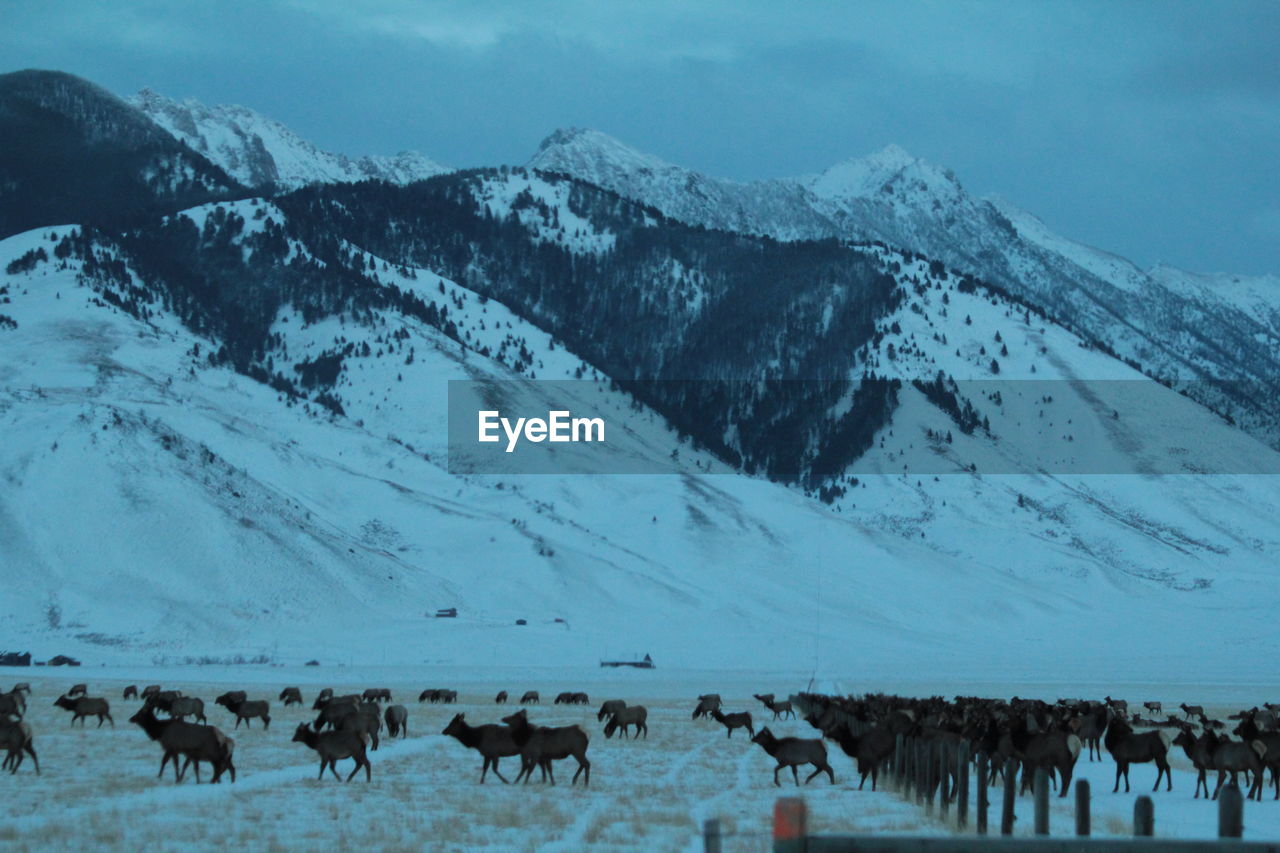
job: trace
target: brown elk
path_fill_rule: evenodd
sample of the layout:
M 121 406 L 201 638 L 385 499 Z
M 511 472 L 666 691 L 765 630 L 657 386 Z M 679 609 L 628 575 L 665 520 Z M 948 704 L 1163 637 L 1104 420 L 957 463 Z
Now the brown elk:
M 1159 770 L 1153 791 L 1157 790 L 1162 776 L 1167 780 L 1167 790 L 1171 790 L 1171 773 L 1167 758 L 1168 747 L 1170 742 L 1164 732 L 1145 732 L 1137 735 L 1123 719 L 1116 717 L 1109 723 L 1104 740 L 1104 745 L 1116 763 L 1116 779 L 1113 793 L 1117 792 L 1120 779 L 1123 774 L 1127 794 L 1129 790 L 1129 766 L 1133 763 L 1154 762 Z
M 608 700 L 603 703 L 597 713 L 597 721 L 603 721 L 605 718 L 617 713 L 621 709 L 626 707 L 626 703 L 624 700 L 617 699 L 613 700 Z
M 12 774 L 16 774 L 18 768 L 24 760 L 24 752 L 30 755 L 34 763 L 36 774 L 40 774 L 38 758 L 33 746 L 33 734 L 30 725 L 22 721 L 14 721 L 0 715 L 0 748 L 7 752 L 1 769 L 9 769 Z
M 366 772 L 366 781 L 371 782 L 371 764 L 366 752 L 367 736 L 361 732 L 340 729 L 335 731 L 321 732 L 314 731 L 305 723 L 301 723 L 295 731 L 292 741 L 302 743 L 315 751 L 320 756 L 320 767 L 318 779 L 322 779 L 325 768 L 330 769 L 335 779 L 341 779 L 336 770 L 336 761 L 351 758 L 355 761 L 355 766 L 345 781 L 349 782 L 363 766 Z
M 542 770 L 544 781 L 548 779 L 554 785 L 553 761 L 573 756 L 579 764 L 570 784 L 575 784 L 580 775 L 584 775 L 584 787 L 589 785 L 591 763 L 586 756 L 589 740 L 588 736 L 579 726 L 553 727 L 534 726 L 528 721 L 526 713 L 523 709 L 501 720 L 511 728 L 513 738 L 520 749 L 522 768 L 516 779 L 518 783 L 522 775 L 527 785 L 535 765 Z
M 497 693 L 495 697 L 495 704 L 505 704 L 508 699 L 508 691 L 502 690 Z
M 525 692 L 520 699 L 520 704 L 539 704 L 540 702 L 539 691 L 530 690 Z
M 87 685 L 83 683 L 72 685 L 65 695 L 70 697 L 83 696 L 87 695 Z
M 1212 732 L 1204 732 L 1197 738 L 1189 725 L 1184 724 L 1179 733 L 1172 741 L 1172 745 L 1181 746 L 1197 772 L 1197 781 L 1193 799 L 1198 799 L 1202 786 L 1207 799 L 1209 796 L 1206 777 L 1207 772 L 1212 766 L 1212 754 L 1218 737 Z
M 168 708 L 171 717 L 181 719 L 189 716 L 197 719 L 202 723 L 208 723 L 204 711 L 204 701 L 196 697 L 179 696 L 174 698 Z
M 392 695 L 390 689 L 386 688 L 367 688 L 363 693 L 363 699 L 367 702 L 373 702 L 392 701 Z
M 404 738 L 408 738 L 407 725 L 407 709 L 402 705 L 391 705 L 386 708 L 384 715 L 385 722 L 388 730 L 389 737 L 394 738 L 398 736 Z
M 799 765 L 812 764 L 816 770 L 806 778 L 805 785 L 823 772 L 827 773 L 832 784 L 835 784 L 833 771 L 828 762 L 826 748 L 821 739 L 804 739 L 792 737 L 776 738 L 767 726 L 751 738 L 752 742 L 760 745 L 777 763 L 773 775 L 775 786 L 780 786 L 778 779 L 778 772 L 787 767 L 791 768 L 796 785 L 799 785 L 797 769 Z
M 197 784 L 200 780 L 199 763 L 204 760 L 212 764 L 214 773 L 212 782 L 218 783 L 224 772 L 229 772 L 233 783 L 236 777 L 233 761 L 234 741 L 213 726 L 191 723 L 176 719 L 161 720 L 155 717 L 153 703 L 147 702 L 130 718 L 131 722 L 141 727 L 151 740 L 159 742 L 164 751 L 158 777 L 163 776 L 165 766 L 169 761 L 173 762 L 176 782 L 180 782 L 188 766 L 194 765 Z M 180 770 L 178 763 L 179 755 L 187 759 Z
M 692 719 L 705 718 L 711 717 L 713 713 L 719 710 L 722 704 L 718 695 L 712 694 L 698 697 L 698 702 L 692 714 Z
M 1009 731 L 1012 746 L 1024 769 L 1021 792 L 1025 792 L 1031 788 L 1032 778 L 1035 770 L 1042 768 L 1051 774 L 1056 770 L 1060 783 L 1060 797 L 1066 797 L 1074 769 L 1082 744 L 1077 734 L 1053 730 L 1033 733 L 1029 730 L 1025 719 L 1014 719 Z
M 613 713 L 606 724 L 604 730 L 605 738 L 611 738 L 614 732 L 621 728 L 622 737 L 629 737 L 629 727 L 635 725 L 637 738 L 642 734 L 647 741 L 647 709 L 643 706 L 626 706 Z
M 750 736 L 754 738 L 755 733 L 750 712 L 736 712 L 725 715 L 717 708 L 711 711 L 711 717 L 726 727 L 727 731 L 727 737 L 731 738 L 733 731 L 738 728 L 746 728 Z
M 1280 801 L 1280 732 L 1269 731 L 1265 732 L 1261 731 L 1257 724 L 1257 715 L 1253 713 L 1247 713 L 1233 732 L 1247 742 L 1261 742 L 1265 748 L 1262 758 L 1266 767 L 1270 769 L 1276 793 L 1274 798 Z
M 83 728 L 85 719 L 89 716 L 96 716 L 98 720 L 99 729 L 104 721 L 109 721 L 114 729 L 114 722 L 109 712 L 109 704 L 106 699 L 81 696 L 74 699 L 67 696 L 62 696 L 53 703 L 56 707 L 72 712 L 72 726 L 76 720 L 80 720 Z
M 123 700 L 134 699 L 138 698 L 138 689 L 136 685 L 129 685 L 124 688 L 122 698 Z
M 762 702 L 767 709 L 773 712 L 773 719 L 776 720 L 780 717 L 786 718 L 787 715 L 793 718 L 796 716 L 790 700 L 775 701 L 773 694 L 755 694 L 753 697 Z
M 314 700 L 312 710 L 320 710 L 334 697 L 334 688 L 326 687 L 319 692 L 316 699 Z
M 1189 719 L 1194 716 L 1204 716 L 1204 708 L 1200 705 L 1188 705 L 1182 702 L 1179 706 L 1187 719 Z
M 14 693 L 0 693 L 0 719 L 4 719 L 11 715 L 22 719 L 25 713 L 25 704 L 20 693 Z
M 157 684 L 147 685 L 141 692 L 140 698 L 145 700 L 161 692 L 161 686 Z
M 264 730 L 268 729 L 271 719 L 269 702 L 265 700 L 248 700 L 244 698 L 232 698 L 218 697 L 217 703 L 222 705 L 236 716 L 235 729 L 244 721 L 247 728 L 251 727 L 251 719 L 258 718 L 262 721 Z
M 482 755 L 483 761 L 480 783 L 483 784 L 487 771 L 491 768 L 502 782 L 507 783 L 507 779 L 501 775 L 498 766 L 500 757 L 514 756 L 520 754 L 520 748 L 516 743 L 510 727 L 505 725 L 487 724 L 473 727 L 465 723 L 464 714 L 460 713 L 455 715 L 442 734 L 453 737 L 466 747 L 477 750 Z
M 876 791 L 879 766 L 894 753 L 895 747 L 895 735 L 885 724 L 879 724 L 862 735 L 854 735 L 851 727 L 848 722 L 842 722 L 825 732 L 824 736 L 835 741 L 847 755 L 855 760 L 860 779 L 859 790 L 865 785 L 866 778 L 870 774 L 873 784 L 872 790 Z
M 301 693 L 299 688 L 295 686 L 287 686 L 281 690 L 278 699 L 286 707 L 297 704 L 303 704 Z

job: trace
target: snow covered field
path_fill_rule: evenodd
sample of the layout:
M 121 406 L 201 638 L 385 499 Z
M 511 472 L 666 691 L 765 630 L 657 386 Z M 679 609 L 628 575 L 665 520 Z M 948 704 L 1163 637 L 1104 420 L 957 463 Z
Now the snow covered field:
M 0 846 L 22 850 L 91 848 L 188 850 L 235 844 L 256 849 L 332 848 L 358 845 L 379 849 L 583 850 L 700 850 L 700 826 L 707 817 L 721 817 L 728 850 L 768 850 L 772 803 L 795 787 L 773 788 L 770 759 L 739 732 L 729 741 L 719 723 L 689 720 L 697 693 L 720 691 L 729 710 L 750 710 L 758 728 L 771 716 L 750 695 L 758 691 L 785 694 L 808 686 L 808 675 L 797 672 L 620 671 L 592 668 L 112 667 L 46 673 L 31 669 L 0 669 L 0 685 L 32 681 L 30 714 L 43 773 L 35 777 L 28 761 L 16 776 L 0 775 L 7 813 L 0 823 Z M 504 786 L 491 778 L 479 787 L 480 756 L 440 733 L 455 712 L 465 712 L 469 723 L 491 722 L 519 706 L 492 704 L 497 690 L 540 690 L 544 704 L 530 707 L 530 718 L 543 724 L 580 724 L 590 734 L 591 788 L 569 785 L 573 762 L 560 762 L 557 786 Z M 344 692 L 385 685 L 410 710 L 408 740 L 389 742 L 372 754 L 373 782 L 315 781 L 318 762 L 310 749 L 289 741 L 298 722 L 314 717 L 309 705 L 322 685 Z M 118 699 L 124 685 L 155 682 L 204 698 L 209 720 L 235 736 L 238 782 L 216 786 L 155 780 L 160 752 L 129 719 L 139 702 Z M 852 672 L 846 681 L 826 684 L 843 690 L 1040 697 L 1119 695 L 1137 701 L 1195 701 L 1217 715 L 1274 698 L 1268 685 L 1241 683 L 1182 685 L 1016 682 L 995 683 L 856 680 Z M 853 762 L 829 744 L 836 786 L 816 780 L 804 789 L 815 833 L 883 832 L 941 835 L 952 829 L 890 791 L 857 791 Z M 1192 799 L 1195 774 L 1177 749 L 1173 791 L 1155 794 L 1157 836 L 1212 837 L 1216 831 L 1216 804 Z M 1114 766 L 1108 758 L 1092 764 L 1082 755 L 1075 774 L 1092 782 L 1095 835 L 1128 835 L 1135 796 L 1148 791 L 1156 773 L 1151 765 L 1134 766 L 1132 794 L 1110 794 Z M 89 682 L 91 694 L 110 698 L 117 727 L 70 729 L 67 714 L 50 703 L 75 680 Z M 601 701 L 617 697 L 649 708 L 650 737 L 638 742 L 604 738 L 594 715 Z M 231 733 L 229 713 L 211 702 L 219 693 L 237 687 L 272 700 L 272 727 Z M 1280 802 L 1246 804 L 1246 839 L 1280 839 Z M 417 704 L 417 692 L 428 686 L 458 689 L 457 706 Z M 1072 832 L 1070 799 L 1052 802 L 1052 833 Z M 551 699 L 561 690 L 586 690 L 593 700 L 588 707 L 554 706 Z M 284 685 L 300 685 L 306 705 L 285 709 L 275 698 Z M 803 721 L 768 723 L 775 733 L 811 737 L 815 731 Z M 1018 800 L 1018 833 L 1030 833 L 1030 797 Z M 518 762 L 504 758 L 503 774 L 513 778 Z

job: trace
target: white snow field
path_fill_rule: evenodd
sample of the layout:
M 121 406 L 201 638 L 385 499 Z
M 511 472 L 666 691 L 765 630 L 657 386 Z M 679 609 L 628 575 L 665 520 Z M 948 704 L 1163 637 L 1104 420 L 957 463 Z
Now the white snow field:
M 817 733 L 803 720 L 774 721 L 750 694 L 806 687 L 806 675 L 788 671 L 604 670 L 597 667 L 488 666 L 354 667 L 193 667 L 107 666 L 48 673 L 12 668 L 0 670 L 0 684 L 31 680 L 30 714 L 42 774 L 35 776 L 29 758 L 14 776 L 0 775 L 6 810 L 0 826 L 0 847 L 22 850 L 89 848 L 186 850 L 231 846 L 265 849 L 365 846 L 375 849 L 506 850 L 700 850 L 702 821 L 720 817 L 729 851 L 770 850 L 770 821 L 775 797 L 796 794 L 793 783 L 774 788 L 771 759 L 739 731 L 729 740 L 719 723 L 689 718 L 697 693 L 721 692 L 728 710 L 746 710 L 777 734 L 811 737 Z M 540 690 L 543 704 L 526 706 L 531 719 L 543 724 L 580 725 L 590 736 L 591 785 L 571 785 L 573 759 L 557 764 L 557 785 L 503 785 L 491 776 L 479 785 L 480 756 L 440 733 L 455 713 L 462 712 L 470 723 L 494 722 L 521 706 L 492 703 L 500 688 L 517 697 L 527 689 Z M 311 702 L 322 685 L 343 693 L 384 685 L 409 709 L 409 737 L 371 751 L 372 781 L 315 780 L 319 762 L 309 749 L 290 740 L 298 722 L 312 720 Z M 154 682 L 205 698 L 208 720 L 236 738 L 237 782 L 203 785 L 156 778 L 161 750 L 127 719 L 141 705 L 119 699 L 123 685 Z M 850 670 L 839 680 L 862 689 L 1039 697 L 1115 694 L 1173 705 L 1190 697 L 1218 716 L 1275 692 L 1273 683 L 1221 683 L 1174 689 L 1163 685 L 1059 681 L 987 683 L 943 678 L 862 679 Z M 817 779 L 800 790 L 810 808 L 813 833 L 945 834 L 956 830 L 888 789 L 859 791 L 852 761 L 832 743 L 827 745 L 837 784 Z M 1209 838 L 1216 834 L 1217 803 L 1192 799 L 1195 775 L 1179 749 L 1174 751 L 1173 791 L 1155 793 L 1157 836 Z M 1094 835 L 1128 836 L 1135 796 L 1149 792 L 1156 773 L 1151 765 L 1134 765 L 1131 793 L 1111 794 L 1114 766 L 1109 757 L 1092 764 L 1082 755 L 1075 776 L 1091 780 Z M 110 700 L 116 728 L 70 728 L 68 714 L 50 703 L 75 680 Z M 601 702 L 615 697 L 649 708 L 649 738 L 636 741 L 604 738 L 594 715 Z M 272 702 L 271 728 L 233 731 L 231 715 L 211 700 L 234 687 Z M 1267 799 L 1245 804 L 1246 839 L 1280 838 L 1280 803 Z M 1061 836 L 1073 832 L 1072 798 L 1052 803 L 1051 832 Z M 425 686 L 458 689 L 457 705 L 418 704 L 415 698 Z M 584 707 L 551 704 L 560 690 L 588 691 L 592 703 Z M 1017 806 L 1016 834 L 1031 834 L 1031 797 L 1021 797 Z M 284 685 L 299 685 L 306 704 L 285 709 L 275 698 Z M 502 774 L 513 780 L 519 760 L 501 762 Z M 344 778 L 353 764 L 338 763 Z

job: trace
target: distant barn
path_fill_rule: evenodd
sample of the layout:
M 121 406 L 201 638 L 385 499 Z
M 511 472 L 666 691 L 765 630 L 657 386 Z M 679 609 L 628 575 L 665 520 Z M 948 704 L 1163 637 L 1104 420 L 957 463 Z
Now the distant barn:
M 451 607 L 447 608 L 438 609 L 435 614 L 436 618 L 457 618 L 457 607 Z
M 647 669 L 651 669 L 655 668 L 654 662 L 649 654 L 645 654 L 643 658 L 639 660 L 631 660 L 625 661 L 621 660 L 605 661 L 600 662 L 601 667 L 627 667 Z

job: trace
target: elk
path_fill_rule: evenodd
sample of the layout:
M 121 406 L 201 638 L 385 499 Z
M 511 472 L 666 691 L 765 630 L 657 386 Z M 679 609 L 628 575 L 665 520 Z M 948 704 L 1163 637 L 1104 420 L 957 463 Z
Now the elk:
M 777 720 L 780 716 L 784 718 L 788 715 L 793 718 L 796 716 L 790 700 L 775 701 L 773 694 L 757 695 L 753 697 L 761 701 L 767 709 L 773 712 L 773 719 Z
M 724 714 L 717 708 L 711 711 L 711 716 L 727 728 L 727 737 L 731 738 L 734 729 L 745 727 L 750 736 L 754 738 L 755 734 L 750 713 L 745 711 L 728 714 Z
M 179 719 L 190 716 L 196 718 L 202 723 L 206 723 L 207 719 L 204 712 L 204 701 L 196 697 L 179 696 L 173 699 L 168 709 L 172 718 Z
M 161 686 L 157 684 L 147 685 L 141 692 L 140 698 L 145 700 L 157 694 L 161 691 Z
M 187 722 L 176 719 L 161 720 L 155 717 L 153 703 L 147 702 L 130 718 L 130 722 L 139 725 L 151 740 L 159 742 L 164 751 L 157 779 L 163 776 L 165 766 L 169 761 L 173 762 L 176 782 L 180 782 L 187 766 L 194 765 L 197 784 L 200 780 L 199 761 L 208 761 L 214 767 L 213 783 L 219 782 L 223 773 L 229 771 L 233 783 L 236 776 L 233 762 L 234 742 L 215 727 Z M 187 760 L 180 771 L 178 763 L 179 755 Z
M 316 699 L 314 700 L 312 710 L 320 710 L 333 698 L 334 692 L 333 688 L 326 687 L 319 692 Z
M 626 703 L 623 699 L 606 700 L 601 706 L 597 714 L 597 721 L 603 721 L 605 718 L 615 714 L 620 710 L 626 707 Z
M 283 702 L 284 706 L 287 707 L 296 704 L 302 704 L 303 702 L 300 690 L 296 685 L 283 688 L 278 697 L 279 701 Z
M 0 716 L 0 748 L 7 752 L 2 766 L 14 775 L 24 759 L 23 753 L 29 754 L 33 760 L 36 774 L 40 774 L 38 758 L 33 746 L 33 734 L 30 725 L 22 721 L 13 721 L 4 716 Z
M 698 702 L 692 714 L 692 719 L 705 718 L 711 717 L 713 713 L 719 710 L 721 706 L 720 698 L 713 694 L 699 697 Z
M 1204 711 L 1203 706 L 1197 705 L 1188 705 L 1182 702 L 1179 706 L 1188 720 L 1195 716 L 1204 716 Z
M 343 719 L 356 711 L 359 701 L 359 696 L 344 696 L 328 700 L 321 708 L 313 724 L 316 731 L 319 731 L 326 727 L 337 728 Z
M 366 773 L 366 782 L 371 782 L 371 765 L 366 751 L 367 737 L 364 733 L 347 730 L 338 730 L 319 733 L 313 730 L 305 723 L 301 723 L 296 730 L 291 742 L 302 743 L 315 751 L 320 756 L 320 770 L 317 778 L 322 779 L 325 768 L 330 769 L 335 779 L 341 779 L 336 770 L 336 761 L 348 758 L 354 759 L 355 766 L 345 781 L 350 782 L 363 766 Z
M 1107 711 L 1107 705 L 1098 704 L 1077 718 L 1079 723 L 1076 733 L 1086 745 L 1088 753 L 1089 760 L 1093 761 L 1096 753 L 1097 759 L 1101 761 L 1101 740 L 1108 724 Z
M 508 699 L 508 691 L 502 690 L 497 693 L 495 697 L 495 704 L 505 704 Z
M 1218 770 L 1218 781 L 1212 798 L 1217 799 L 1225 781 L 1226 773 L 1231 772 L 1232 784 L 1236 784 L 1239 772 L 1243 771 L 1252 774 L 1252 783 L 1246 798 L 1261 801 L 1265 770 L 1262 759 L 1268 747 L 1261 741 L 1230 741 L 1206 730 L 1205 734 L 1215 738 L 1211 754 L 1211 767 Z
M 1158 701 L 1144 701 L 1143 706 L 1146 711 L 1158 715 L 1162 713 L 1162 703 Z
M 1167 758 L 1169 742 L 1164 731 L 1135 734 L 1132 728 L 1119 717 L 1110 722 L 1103 743 L 1116 762 L 1116 779 L 1113 793 L 1117 792 L 1120 779 L 1123 774 L 1127 794 L 1129 790 L 1129 764 L 1153 761 L 1159 770 L 1153 791 L 1157 790 L 1162 776 L 1167 780 L 1167 790 L 1171 790 L 1171 774 Z
M 76 720 L 80 720 L 83 728 L 85 719 L 89 716 L 97 716 L 99 729 L 104 720 L 109 721 L 114 729 L 114 722 L 109 712 L 109 705 L 106 699 L 100 698 L 91 698 L 83 696 L 73 699 L 67 696 L 62 696 L 53 703 L 56 706 L 72 712 L 72 726 Z
M 1265 765 L 1271 770 L 1272 778 L 1276 791 L 1275 799 L 1280 800 L 1280 733 L 1272 731 L 1268 732 L 1260 731 L 1257 722 L 1257 714 L 1247 713 L 1240 723 L 1233 732 L 1247 742 L 1259 742 L 1264 745 L 1265 751 L 1262 757 Z
M 584 774 L 584 787 L 589 785 L 591 763 L 586 757 L 589 740 L 587 734 L 577 725 L 562 727 L 535 727 L 529 723 L 524 709 L 501 720 L 511 729 L 513 739 L 520 748 L 522 767 L 516 778 L 517 783 L 522 776 L 527 785 L 534 765 L 539 767 L 551 784 L 555 784 L 552 761 L 573 756 L 578 763 L 578 767 L 570 784 L 575 784 L 579 776 Z
M 610 738 L 619 727 L 624 737 L 629 737 L 629 726 L 635 725 L 637 738 L 642 733 L 647 741 L 647 709 L 643 706 L 627 706 L 614 712 L 606 724 L 604 731 L 606 738 Z
M 398 737 L 408 738 L 407 727 L 407 709 L 402 705 L 391 705 L 385 709 L 384 717 L 390 738 Z
M 1184 724 L 1179 733 L 1172 741 L 1172 745 L 1181 746 L 1189 759 L 1197 771 L 1197 781 L 1193 799 L 1198 799 L 1202 785 L 1207 799 L 1209 796 L 1206 777 L 1207 771 L 1212 765 L 1212 755 L 1213 749 L 1216 744 L 1217 736 L 1211 732 L 1205 732 L 1197 738 L 1189 725 Z
M 520 704 L 540 704 L 540 699 L 538 691 L 531 690 L 525 692 L 520 699 Z
M 379 747 L 379 735 L 382 724 L 378 706 L 373 703 L 365 703 L 355 706 L 348 706 L 348 713 L 340 718 L 334 727 L 338 730 L 354 731 L 366 735 L 375 752 Z
M 247 700 L 243 698 L 234 698 L 228 699 L 224 696 L 218 698 L 217 703 L 222 705 L 236 717 L 235 728 L 243 721 L 247 728 L 251 727 L 251 718 L 258 718 L 262 720 L 264 730 L 268 729 L 271 719 L 268 700 Z M 242 692 L 239 697 L 244 697 Z
M 767 726 L 751 738 L 752 742 L 760 745 L 777 763 L 773 774 L 775 786 L 780 786 L 778 779 L 778 772 L 787 767 L 791 768 L 796 785 L 799 785 L 797 769 L 799 765 L 812 764 L 816 770 L 806 778 L 805 785 L 823 772 L 827 773 L 832 784 L 835 784 L 833 771 L 828 762 L 826 749 L 821 739 L 804 739 L 792 737 L 776 738 Z
M 0 720 L 10 716 L 14 716 L 20 719 L 25 715 L 25 704 L 20 693 L 0 693 Z
M 18 693 L 24 693 L 28 695 L 31 693 L 31 688 L 29 682 L 19 682 L 14 685 L 10 692 L 17 694 Z
M 441 734 L 453 737 L 466 747 L 477 750 L 482 755 L 483 761 L 480 783 L 483 784 L 488 769 L 492 768 L 496 776 L 504 783 L 509 783 L 501 774 L 498 767 L 500 757 L 516 756 L 521 752 L 508 725 L 486 724 L 473 727 L 466 723 L 463 713 L 457 713 Z
M 247 693 L 243 690 L 227 691 L 215 699 L 215 704 L 230 708 L 230 703 L 242 703 L 247 700 Z
M 367 688 L 363 693 L 363 699 L 368 702 L 392 701 L 391 691 L 387 688 Z
M 87 695 L 87 685 L 82 683 L 73 685 L 67 692 L 65 695 L 71 697 Z
M 1060 798 L 1066 798 L 1075 764 L 1082 746 L 1080 738 L 1076 734 L 1059 731 L 1030 732 L 1025 719 L 1017 719 L 1008 731 L 1016 755 L 1021 759 L 1023 767 L 1022 793 L 1030 789 L 1034 771 L 1041 767 L 1051 774 L 1056 770 L 1060 783 Z
M 872 790 L 876 791 L 879 766 L 895 751 L 895 735 L 883 722 L 861 736 L 854 735 L 848 722 L 842 722 L 823 734 L 824 736 L 835 741 L 847 755 L 855 760 L 860 779 L 859 790 L 865 785 L 866 778 L 870 774 L 873 784 Z
M 122 698 L 123 700 L 127 700 L 131 698 L 138 699 L 138 689 L 136 685 L 129 685 L 124 688 Z

